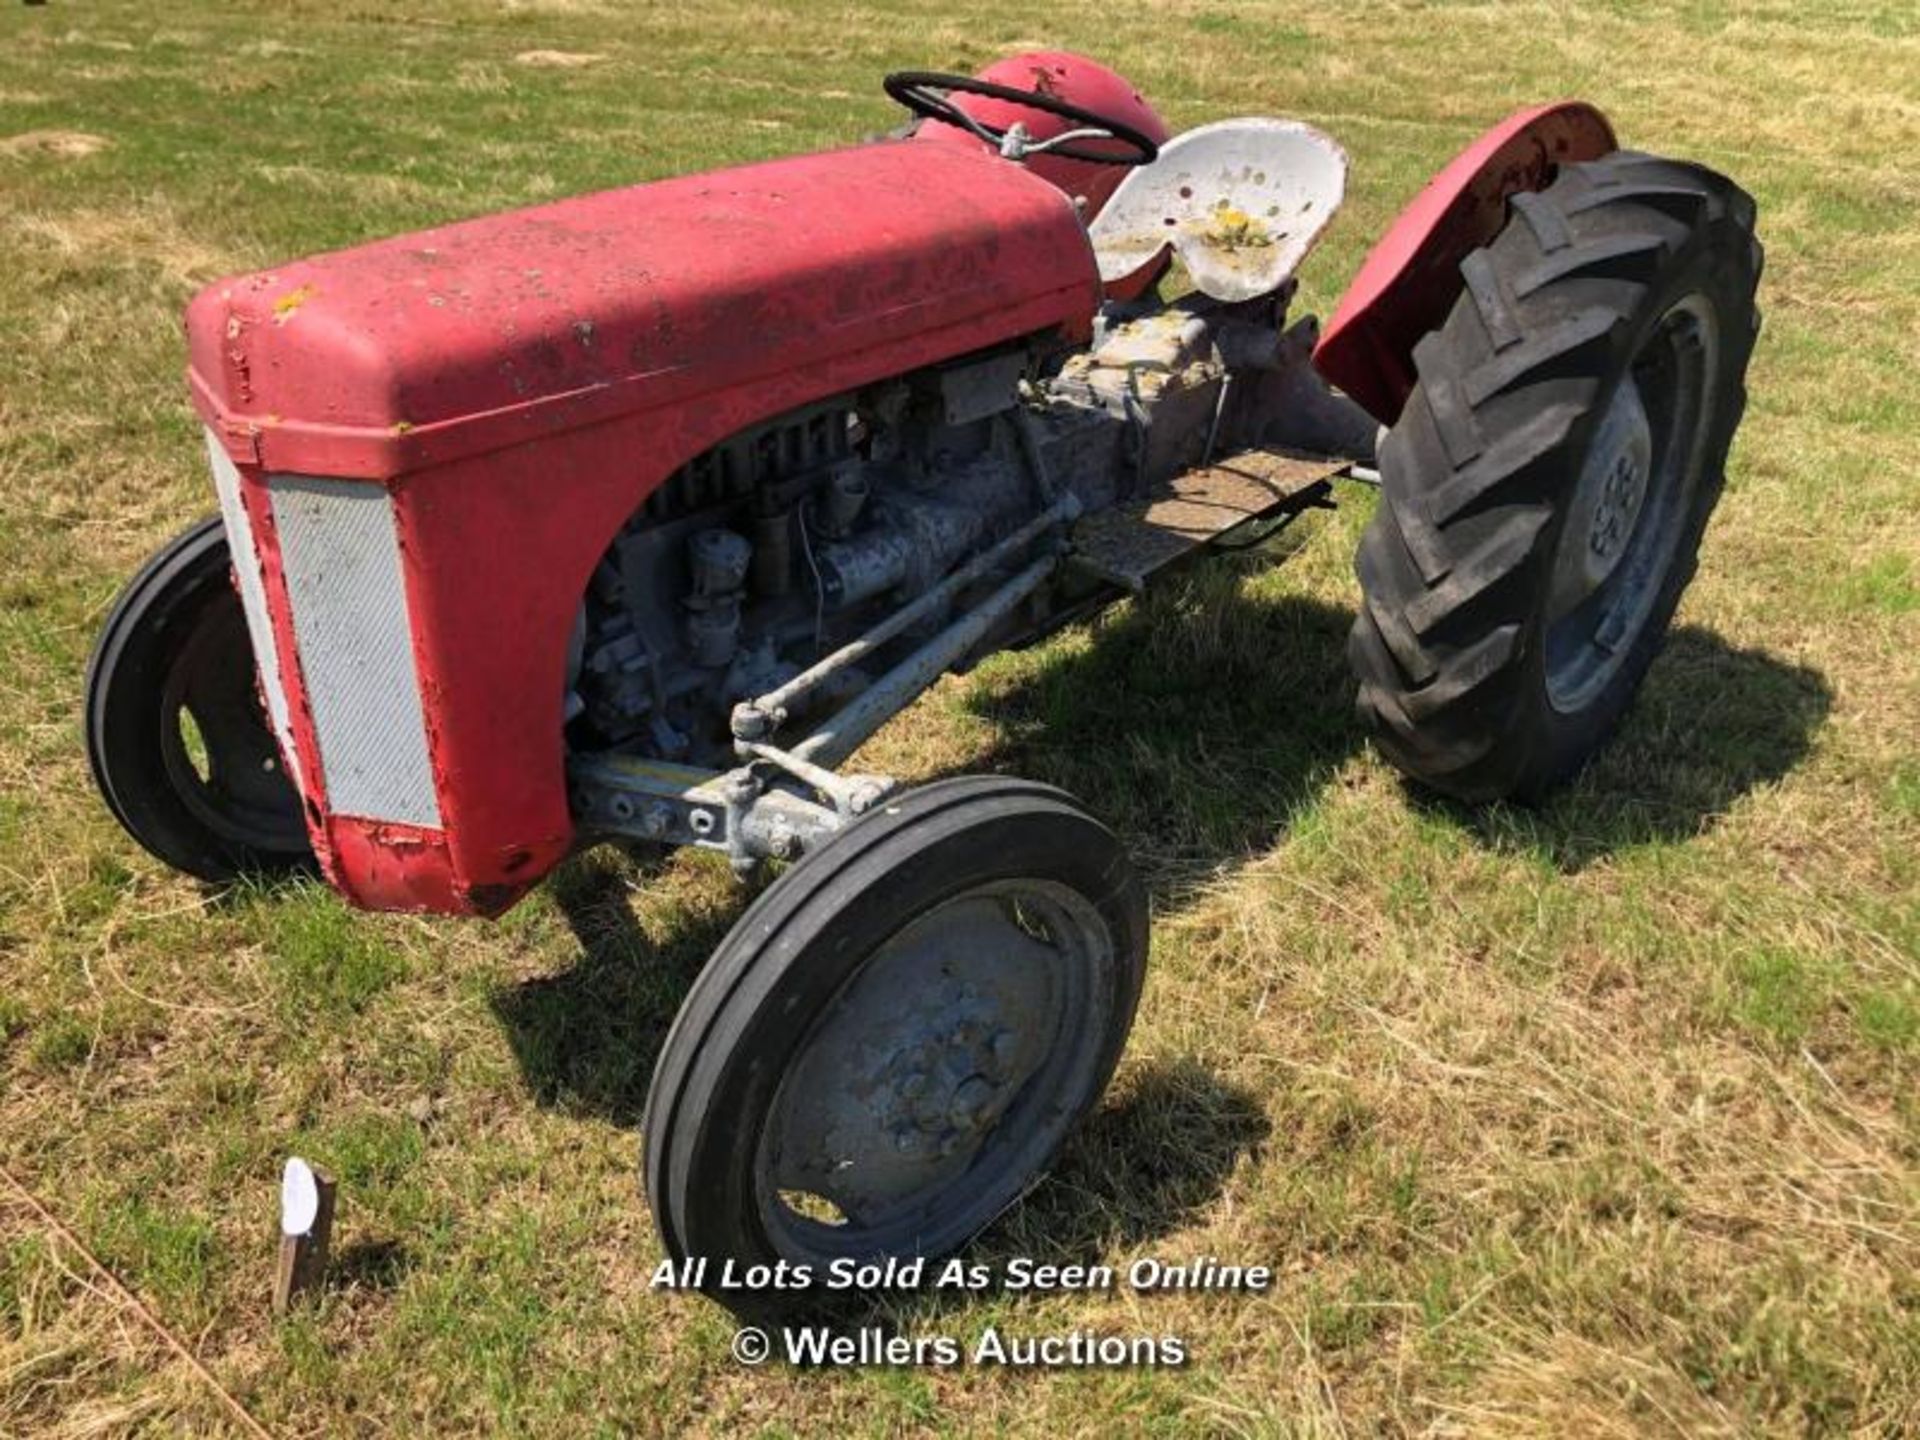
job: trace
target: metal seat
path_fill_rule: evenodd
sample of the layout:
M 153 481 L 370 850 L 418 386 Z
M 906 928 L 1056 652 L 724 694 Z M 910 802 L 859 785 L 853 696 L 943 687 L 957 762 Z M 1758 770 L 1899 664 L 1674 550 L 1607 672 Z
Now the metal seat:
M 1301 122 L 1248 116 L 1199 127 L 1169 140 L 1152 164 L 1130 171 L 1089 229 L 1103 281 L 1113 284 L 1153 261 L 1170 243 L 1203 294 L 1225 301 L 1247 301 L 1275 291 L 1294 272 L 1342 203 L 1347 162 L 1343 149 L 1325 134 Z

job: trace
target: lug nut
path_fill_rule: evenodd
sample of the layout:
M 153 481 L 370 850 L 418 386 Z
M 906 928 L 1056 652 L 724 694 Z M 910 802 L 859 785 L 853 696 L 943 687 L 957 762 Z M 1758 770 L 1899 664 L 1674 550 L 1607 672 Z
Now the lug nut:
M 1018 1048 L 1018 1038 L 1011 1030 L 1001 1029 L 992 1036 L 989 1045 L 990 1060 L 997 1073 L 996 1078 L 1003 1078 L 1011 1068 Z
M 970 1131 L 979 1127 L 981 1120 L 995 1093 L 995 1086 L 984 1077 L 976 1075 L 963 1082 L 954 1093 L 948 1114 L 953 1125 L 959 1130 Z

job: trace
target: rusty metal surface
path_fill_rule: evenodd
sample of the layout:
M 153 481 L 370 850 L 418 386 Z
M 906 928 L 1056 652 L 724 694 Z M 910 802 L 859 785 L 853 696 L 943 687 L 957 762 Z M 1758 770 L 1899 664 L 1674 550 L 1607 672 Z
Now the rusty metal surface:
M 1348 461 L 1262 448 L 1245 451 L 1175 477 L 1146 502 L 1092 514 L 1076 524 L 1074 532 L 1074 564 L 1116 584 L 1138 591 L 1151 574 L 1236 526 L 1295 508 L 1323 483 L 1348 468 Z

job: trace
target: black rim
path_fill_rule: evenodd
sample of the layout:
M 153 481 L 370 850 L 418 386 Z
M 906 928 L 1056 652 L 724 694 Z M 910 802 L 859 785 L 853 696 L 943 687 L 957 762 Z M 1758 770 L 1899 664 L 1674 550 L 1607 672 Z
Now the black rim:
M 307 850 L 307 833 L 299 796 L 282 769 L 278 744 L 260 704 L 245 617 L 237 597 L 229 589 L 214 599 L 172 659 L 163 682 L 159 711 L 161 756 L 165 775 L 177 796 L 195 818 L 228 844 L 251 851 L 296 854 Z

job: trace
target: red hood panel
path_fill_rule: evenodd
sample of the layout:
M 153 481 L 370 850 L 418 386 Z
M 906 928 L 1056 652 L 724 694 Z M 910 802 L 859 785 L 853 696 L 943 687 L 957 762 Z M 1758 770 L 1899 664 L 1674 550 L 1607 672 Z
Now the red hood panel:
M 187 314 L 192 384 L 197 405 L 237 459 L 305 473 L 376 479 L 633 412 L 648 410 L 865 350 L 907 334 L 976 322 L 1001 311 L 1041 312 L 1076 338 L 1085 334 L 1100 294 L 1096 269 L 1082 226 L 1060 190 L 997 157 L 969 148 L 889 142 L 647 184 L 448 225 L 219 282 L 197 295 Z

